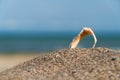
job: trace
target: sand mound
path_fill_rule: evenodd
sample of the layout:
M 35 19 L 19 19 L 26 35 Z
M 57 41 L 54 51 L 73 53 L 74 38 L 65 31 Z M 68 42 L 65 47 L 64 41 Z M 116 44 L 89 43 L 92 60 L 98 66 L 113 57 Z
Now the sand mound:
M 0 73 L 0 80 L 120 80 L 120 52 L 118 51 L 113 50 L 105 48 L 101 48 L 87 49 L 86 48 L 80 49 L 76 48 L 78 49 L 66 49 L 60 50 L 50 53 L 37 57 L 29 61 L 25 62 L 10 69 L 8 69 Z

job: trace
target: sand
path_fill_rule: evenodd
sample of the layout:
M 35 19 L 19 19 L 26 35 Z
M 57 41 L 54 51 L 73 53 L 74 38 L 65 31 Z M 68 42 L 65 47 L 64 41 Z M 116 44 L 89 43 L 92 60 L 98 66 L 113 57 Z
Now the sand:
M 41 54 L 37 54 L 36 52 L 36 54 L 30 53 L 18 53 L 14 54 L 16 53 L 12 54 L 5 54 L 1 53 L 0 56 L 0 72 L 1 72 L 8 68 L 12 68 L 14 66 L 24 62 L 32 59 L 42 54 L 41 52 Z
M 65 49 L 56 51 L 43 55 L 37 57 L 31 60 L 25 62 L 13 67 L 14 68 L 7 69 L 0 73 L 0 80 L 120 80 L 120 52 L 118 51 L 113 50 L 105 48 L 84 48 L 80 49 L 76 48 L 77 49 Z

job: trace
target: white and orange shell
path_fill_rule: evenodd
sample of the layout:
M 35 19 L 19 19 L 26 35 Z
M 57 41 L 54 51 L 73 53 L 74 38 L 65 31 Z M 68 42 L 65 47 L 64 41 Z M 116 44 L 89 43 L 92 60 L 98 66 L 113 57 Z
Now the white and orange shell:
M 94 48 L 97 42 L 97 39 L 94 33 L 91 28 L 84 27 L 81 31 L 72 41 L 69 46 L 69 48 L 76 48 L 76 47 L 81 39 L 88 35 L 92 35 L 94 39 L 94 43 L 92 47 L 93 48 Z

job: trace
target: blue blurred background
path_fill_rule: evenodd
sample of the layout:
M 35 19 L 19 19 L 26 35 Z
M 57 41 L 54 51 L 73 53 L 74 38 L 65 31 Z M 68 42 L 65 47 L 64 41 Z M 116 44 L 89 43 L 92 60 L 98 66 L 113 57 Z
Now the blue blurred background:
M 60 49 L 68 48 L 69 44 L 74 37 L 80 32 L 83 27 L 88 27 L 92 28 L 98 40 L 96 47 L 105 47 L 113 49 L 120 50 L 120 0 L 0 0 L 0 53 L 7 53 L 28 52 L 47 52 Z M 93 40 L 92 36 L 88 36 L 80 42 L 78 46 L 80 48 L 84 48 L 82 47 L 88 48 L 92 46 Z

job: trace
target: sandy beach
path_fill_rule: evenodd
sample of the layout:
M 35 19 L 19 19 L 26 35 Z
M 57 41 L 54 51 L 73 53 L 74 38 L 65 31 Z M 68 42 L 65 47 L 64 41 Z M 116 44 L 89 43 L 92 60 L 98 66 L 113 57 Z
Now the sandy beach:
M 31 59 L 13 67 L 5 70 L 0 73 L 0 80 L 120 80 L 120 51 L 113 50 L 106 48 L 83 48 L 81 49 L 77 48 L 75 49 L 66 49 L 60 50 L 45 54 L 46 55 L 41 55 Z
M 30 53 L 32 54 L 21 53 L 23 54 L 20 53 L 18 54 L 11 54 L 13 55 L 7 54 L 0 54 L 0 72 L 4 71 L 5 69 L 12 68 L 14 66 L 24 62 L 32 59 L 36 57 L 37 56 L 41 55 L 43 54 L 38 54 Z

